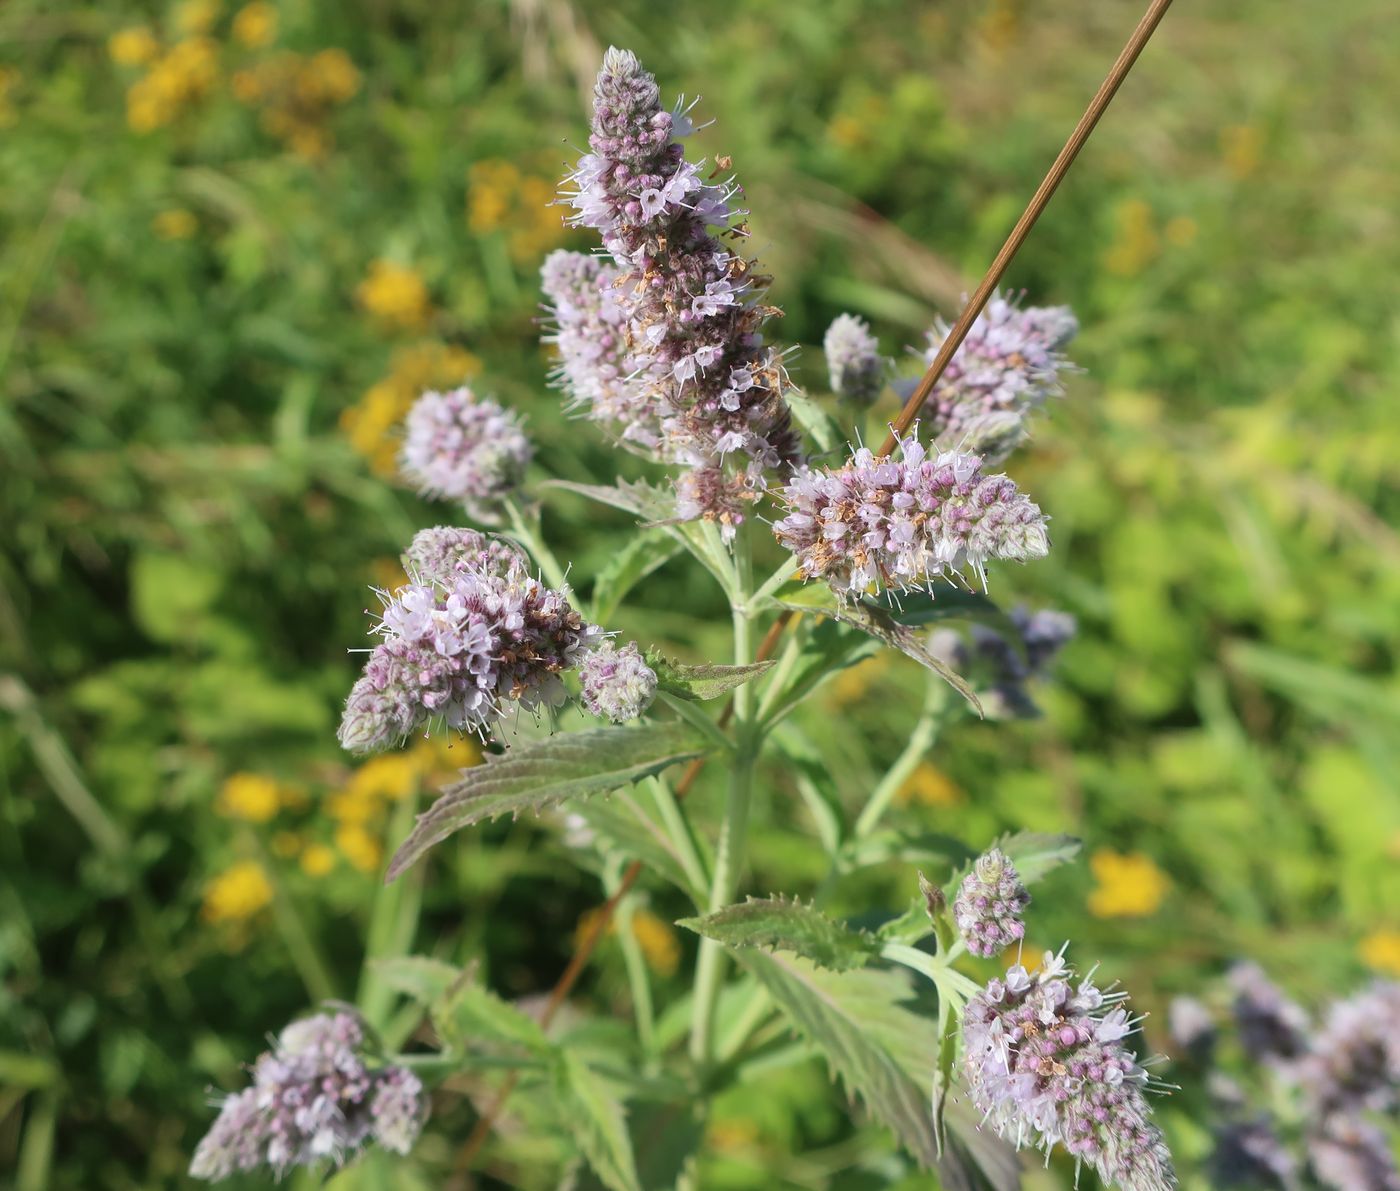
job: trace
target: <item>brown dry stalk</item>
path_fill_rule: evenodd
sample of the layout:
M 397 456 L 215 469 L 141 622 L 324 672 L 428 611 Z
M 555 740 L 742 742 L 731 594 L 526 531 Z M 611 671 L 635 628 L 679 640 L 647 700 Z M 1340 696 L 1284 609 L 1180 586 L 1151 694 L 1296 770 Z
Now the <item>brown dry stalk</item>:
M 1093 130 L 1171 4 L 1171 0 L 1153 0 L 1024 211 L 918 385 L 894 422 L 878 454 L 887 456 L 917 418 L 918 413 Z M 644 866 L 635 859 L 626 869 L 617 887 L 595 916 L 550 995 L 539 1021 L 547 1028 L 573 988 L 622 901 L 638 880 Z M 512 1072 L 459 1151 L 453 1172 L 457 1175 L 469 1168 L 519 1080 L 519 1072 Z M 755 656 L 757 661 L 768 659 L 794 615 L 785 610 L 768 630 Z M 673 792 L 679 801 L 691 790 L 705 764 L 704 756 L 690 762 Z M 719 727 L 727 724 L 734 710 L 732 700 L 719 718 Z

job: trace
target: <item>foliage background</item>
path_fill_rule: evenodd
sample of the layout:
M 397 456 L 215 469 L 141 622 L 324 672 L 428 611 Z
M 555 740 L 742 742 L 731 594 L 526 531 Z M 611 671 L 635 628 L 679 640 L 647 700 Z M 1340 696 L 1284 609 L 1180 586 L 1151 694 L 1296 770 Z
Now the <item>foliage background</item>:
M 368 584 L 391 582 L 400 545 L 439 516 L 389 483 L 393 423 L 421 386 L 467 375 L 527 412 L 547 470 L 576 480 L 636 470 L 560 414 L 538 339 L 536 269 L 545 251 L 572 242 L 544 201 L 584 133 L 584 96 L 602 45 L 634 47 L 670 92 L 704 93 L 703 152 L 733 154 L 803 380 L 821 388 L 820 333 L 840 309 L 867 315 L 894 356 L 977 278 L 1139 13 L 1126 0 L 969 0 L 720 5 L 375 2 L 63 6 L 15 0 L 0 8 L 0 544 L 0 1175 L 21 1189 L 179 1187 L 214 1086 L 231 1087 L 267 1033 L 321 995 L 353 995 L 382 853 L 414 792 L 472 756 L 428 750 L 352 772 L 332 733 L 363 637 Z M 1153 1010 L 1250 954 L 1308 1003 L 1400 966 L 1399 536 L 1397 532 L 1400 144 L 1393 128 L 1400 32 L 1381 0 L 1336 0 L 1322 22 L 1309 10 L 1241 0 L 1228 10 L 1174 10 L 1016 264 L 1012 284 L 1080 314 L 1079 374 L 1012 473 L 1055 518 L 1048 562 L 994 575 L 994 597 L 1069 607 L 1082 623 L 1035 725 L 961 727 L 920 768 L 899 813 L 909 822 L 979 843 L 1010 826 L 1081 834 L 1091 860 L 1045 885 L 1031 922 L 1037 944 L 1072 939 Z M 467 835 L 434 864 L 418 945 L 452 960 L 480 956 L 503 995 L 539 994 L 560 971 L 597 880 L 569 870 L 549 834 L 524 824 Z M 887 1141 L 851 1117 L 815 1061 L 728 1093 L 709 1124 L 705 1187 L 870 1186 Z M 915 717 L 919 678 L 879 659 L 841 677 L 811 717 L 843 796 L 855 807 Z M 652 578 L 616 626 L 690 657 L 721 648 L 719 604 L 674 563 Z M 810 894 L 823 876 L 787 778 L 768 773 L 750 888 Z M 549 502 L 547 534 L 586 577 L 630 531 L 569 498 Z M 449 1096 L 417 1160 L 376 1177 L 427 1187 L 472 1116 Z M 685 909 L 659 893 L 638 934 L 664 991 L 685 947 L 668 923 Z M 888 866 L 836 891 L 846 914 L 905 905 L 913 874 Z M 1162 1110 L 1183 1166 L 1192 1171 L 1207 1142 L 1192 1086 Z M 616 943 L 604 949 L 583 998 L 604 1010 L 624 995 Z

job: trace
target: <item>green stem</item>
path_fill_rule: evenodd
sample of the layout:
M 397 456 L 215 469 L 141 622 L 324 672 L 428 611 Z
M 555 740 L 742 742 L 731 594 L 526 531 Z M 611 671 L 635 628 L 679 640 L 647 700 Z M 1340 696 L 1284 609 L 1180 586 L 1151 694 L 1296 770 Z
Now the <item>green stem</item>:
M 777 664 L 766 678 L 766 685 L 758 712 L 758 719 L 766 720 L 774 705 L 785 692 L 790 675 L 802 653 L 803 647 L 800 633 L 789 631 L 788 638 Z
M 854 839 L 860 840 L 872 833 L 879 824 L 894 797 L 903 786 L 936 740 L 947 703 L 947 689 L 941 681 L 931 678 L 919 718 L 908 737 L 904 748 L 877 785 L 857 819 L 854 829 Z
M 639 1043 L 644 1054 L 651 1055 L 654 1051 L 655 1020 L 651 986 L 645 960 L 633 929 L 633 923 L 636 905 L 635 897 L 630 893 L 621 900 L 617 910 L 617 933 L 621 946 L 637 1024 Z M 610 896 L 615 893 L 620 882 L 620 871 L 611 867 L 605 884 Z
M 399 880 L 390 884 L 379 883 L 370 917 L 357 997 L 357 1003 L 366 1020 L 381 1032 L 388 1024 L 395 998 L 394 991 L 383 981 L 377 961 L 409 952 L 412 947 L 420 905 L 423 866 L 419 865 Z M 414 790 L 399 801 L 390 820 L 389 837 L 395 841 L 402 840 L 411 830 L 418 800 L 418 790 L 416 784 Z
M 565 571 L 543 539 L 536 516 L 533 524 L 516 499 L 508 497 L 504 505 L 510 524 L 511 533 L 526 549 L 539 565 L 546 580 L 552 587 L 562 590 L 567 584 Z
M 268 879 L 273 891 L 273 917 L 286 948 L 311 1000 L 317 1002 L 337 999 L 339 995 L 328 963 L 296 906 L 296 900 L 285 887 L 279 867 L 273 864 L 258 840 L 250 831 L 244 837 L 246 844 L 256 857 Z
M 708 888 L 709 875 L 700 853 L 689 821 L 669 785 L 660 778 L 652 778 L 652 785 L 654 800 L 663 824 L 676 851 L 678 860 L 686 876 L 699 891 Z
M 736 746 L 715 860 L 709 902 L 710 913 L 717 911 L 734 902 L 745 853 L 753 773 L 760 741 L 754 725 L 752 689 L 747 684 L 734 690 L 733 701 Z M 710 1066 L 714 1056 L 713 1022 L 724 974 L 725 950 L 712 939 L 702 939 L 698 953 L 690 1052 L 697 1065 Z M 751 585 L 751 566 L 745 543 L 735 553 L 740 590 L 733 604 L 734 665 L 748 665 L 754 660 L 753 624 L 749 618 L 747 594 Z

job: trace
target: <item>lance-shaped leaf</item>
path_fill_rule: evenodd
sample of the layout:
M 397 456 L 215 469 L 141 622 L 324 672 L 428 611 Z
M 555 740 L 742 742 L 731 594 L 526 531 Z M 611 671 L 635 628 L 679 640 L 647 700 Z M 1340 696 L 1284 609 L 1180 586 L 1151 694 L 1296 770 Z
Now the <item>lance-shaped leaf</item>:
M 611 1191 L 641 1191 L 625 1111 L 609 1086 L 576 1055 L 565 1052 L 556 1069 L 555 1092 L 567 1126 L 596 1176 Z
M 902 1006 L 913 997 L 907 979 L 898 972 L 875 968 L 839 973 L 823 970 L 796 956 L 736 948 L 732 954 L 765 986 L 783 1015 L 818 1049 L 852 1095 L 862 1100 L 873 1115 L 896 1133 L 903 1145 L 927 1168 L 938 1158 L 929 1099 L 936 1062 L 936 1032 L 932 1022 Z
M 557 479 L 542 481 L 537 487 L 558 489 L 575 493 L 602 504 L 657 522 L 674 515 L 674 496 L 670 491 L 643 481 L 632 482 L 621 480 L 614 486 L 591 485 Z
M 610 621 L 623 600 L 636 584 L 679 553 L 680 545 L 658 529 L 648 529 L 630 538 L 598 573 L 592 590 L 590 619 L 603 625 Z
M 794 389 L 785 392 L 784 399 L 795 420 L 810 437 L 821 454 L 830 454 L 847 446 L 847 440 L 835 421 L 822 406 L 802 392 Z
M 759 677 L 775 665 L 771 660 L 742 665 L 722 665 L 718 664 L 686 665 L 670 660 L 656 651 L 648 651 L 646 660 L 655 672 L 661 689 L 683 698 L 702 701 L 716 698 Z
M 686 873 L 684 863 L 669 835 L 650 819 L 639 813 L 617 805 L 628 800 L 621 795 L 616 799 L 601 801 L 583 801 L 568 808 L 571 813 L 576 813 L 596 834 L 606 849 L 639 861 L 686 893 L 697 906 L 703 905 L 707 895 L 706 889 Z M 702 872 L 694 877 L 704 877 Z
M 912 627 L 899 623 L 885 606 L 869 600 L 841 601 L 826 583 L 797 581 L 781 588 L 774 597 L 776 603 L 793 610 L 819 613 L 853 626 L 906 655 L 937 675 L 962 696 L 979 716 L 984 713 L 979 700 L 965 680 L 927 650 L 919 633 Z
M 709 744 L 695 727 L 682 723 L 657 723 L 631 727 L 608 727 L 558 735 L 519 746 L 502 757 L 488 757 L 487 763 L 468 770 L 422 815 L 391 861 L 386 879 L 394 880 L 430 848 L 462 828 L 507 814 L 550 809 L 569 799 L 613 790 L 658 772 L 673 763 L 698 756 L 707 750 Z
M 777 897 L 764 899 L 749 898 L 746 902 L 729 906 L 705 916 L 681 920 L 678 924 L 731 947 L 758 948 L 793 952 L 821 967 L 837 971 L 846 971 L 863 967 L 879 954 L 879 945 L 873 937 L 828 917 L 813 906 Z
M 1075 859 L 1082 848 L 1082 841 L 1069 835 L 1031 832 L 1017 832 L 1004 835 L 989 846 L 998 848 L 1011 859 L 1023 884 L 1030 885 L 1058 867 Z M 954 899 L 962 882 L 971 871 L 976 859 L 975 855 L 958 867 L 942 888 L 950 901 Z

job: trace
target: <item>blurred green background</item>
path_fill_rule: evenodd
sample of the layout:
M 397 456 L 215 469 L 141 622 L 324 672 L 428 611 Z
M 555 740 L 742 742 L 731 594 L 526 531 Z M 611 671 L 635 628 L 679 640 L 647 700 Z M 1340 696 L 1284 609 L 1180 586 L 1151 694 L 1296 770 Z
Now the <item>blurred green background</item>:
M 406 0 L 70 5 L 11 0 L 0 9 L 0 988 L 0 1178 L 21 1189 L 175 1187 L 210 1116 L 208 1088 L 233 1086 L 267 1034 L 322 995 L 352 996 L 383 854 L 411 796 L 472 755 L 422 747 L 351 770 L 333 735 L 373 597 L 414 529 L 444 517 L 393 486 L 394 426 L 420 388 L 463 377 L 527 411 L 544 473 L 585 480 L 639 471 L 560 413 L 538 337 L 537 265 L 552 247 L 587 247 L 545 203 L 586 135 L 586 94 L 603 46 L 632 47 L 671 93 L 704 95 L 699 152 L 732 154 L 802 383 L 824 388 L 820 334 L 842 309 L 865 315 L 896 356 L 977 279 L 1140 13 L 1128 0 L 868 0 L 730 5 Z M 1082 625 L 1034 724 L 960 727 L 915 774 L 898 814 L 979 845 L 1008 827 L 1076 832 L 1089 858 L 1038 889 L 1030 938 L 1103 963 L 1151 1010 L 1249 954 L 1308 1004 L 1400 967 L 1400 532 L 1400 305 L 1400 138 L 1394 133 L 1400 29 L 1386 0 L 1343 0 L 1315 9 L 1244 0 L 1227 7 L 1177 5 L 1017 261 L 1009 284 L 1081 316 L 1076 375 L 1011 473 L 1054 518 L 1050 560 L 993 574 L 994 598 L 1069 608 Z M 597 880 L 568 870 L 550 836 L 524 823 L 465 835 L 433 867 L 419 946 L 452 959 L 480 956 L 503 995 L 539 994 L 562 969 Z M 842 1171 L 890 1143 L 853 1118 L 814 1062 L 726 1095 L 709 1126 L 705 1187 L 844 1186 Z M 856 807 L 914 719 L 921 680 L 904 661 L 877 659 L 841 676 L 811 714 L 844 799 Z M 723 648 L 722 606 L 675 563 L 651 579 L 614 626 L 695 658 Z M 824 873 L 786 776 L 770 773 L 749 888 L 810 894 Z M 631 532 L 626 520 L 551 496 L 545 531 L 588 577 Z M 471 1111 L 447 1094 L 418 1156 L 363 1185 L 435 1186 Z M 692 942 L 669 926 L 686 908 L 658 889 L 638 932 L 663 990 Z M 914 874 L 889 867 L 839 891 L 842 913 L 904 906 Z M 1183 1166 L 1193 1172 L 1207 1142 L 1191 1087 L 1161 1110 Z M 623 993 L 616 943 L 605 946 L 580 999 L 604 1011 Z

